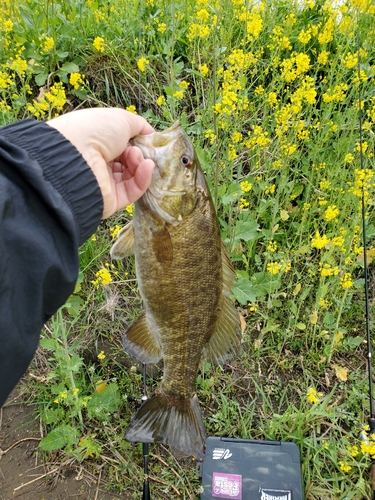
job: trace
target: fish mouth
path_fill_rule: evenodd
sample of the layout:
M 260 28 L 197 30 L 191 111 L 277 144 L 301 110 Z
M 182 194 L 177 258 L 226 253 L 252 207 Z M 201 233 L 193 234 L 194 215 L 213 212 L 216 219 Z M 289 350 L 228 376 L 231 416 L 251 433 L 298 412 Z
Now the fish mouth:
M 138 135 L 129 140 L 130 145 L 139 147 L 145 159 L 152 159 L 156 164 L 159 157 L 164 157 L 183 132 L 179 120 L 170 127 L 161 132 L 156 131 L 151 134 L 145 135 Z

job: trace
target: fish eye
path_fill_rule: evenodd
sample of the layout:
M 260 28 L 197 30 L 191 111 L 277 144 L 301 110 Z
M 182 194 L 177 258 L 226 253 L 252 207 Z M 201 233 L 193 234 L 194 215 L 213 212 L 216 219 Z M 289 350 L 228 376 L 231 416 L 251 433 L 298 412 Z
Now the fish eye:
M 190 167 L 192 164 L 192 160 L 186 155 L 182 155 L 181 159 L 181 163 L 186 167 Z

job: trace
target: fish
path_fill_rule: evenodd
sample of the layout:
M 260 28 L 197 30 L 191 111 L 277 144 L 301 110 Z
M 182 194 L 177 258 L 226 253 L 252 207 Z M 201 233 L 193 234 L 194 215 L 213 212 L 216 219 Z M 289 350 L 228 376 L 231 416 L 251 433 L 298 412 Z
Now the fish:
M 230 295 L 236 276 L 225 244 L 221 238 L 219 224 L 211 195 L 193 145 L 177 121 L 168 129 L 134 137 L 130 143 L 139 147 L 144 157 L 152 159 L 155 165 L 150 186 L 135 204 L 132 221 L 121 229 L 110 251 L 111 259 L 121 259 L 135 253 L 136 274 L 144 308 L 140 316 L 129 328 L 123 337 L 125 351 L 145 364 L 163 362 L 163 376 L 160 384 L 138 410 L 127 427 L 125 439 L 132 442 L 162 443 L 200 460 L 204 459 L 206 434 L 196 390 L 196 377 L 201 361 L 223 364 L 236 354 L 241 342 L 240 316 Z

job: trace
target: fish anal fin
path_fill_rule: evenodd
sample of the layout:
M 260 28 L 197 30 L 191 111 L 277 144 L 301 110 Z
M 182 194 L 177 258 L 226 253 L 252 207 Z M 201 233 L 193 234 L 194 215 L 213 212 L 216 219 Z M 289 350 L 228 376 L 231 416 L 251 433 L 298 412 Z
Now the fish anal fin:
M 142 314 L 129 328 L 123 337 L 123 342 L 126 352 L 145 364 L 158 362 L 162 356 L 161 348 L 150 329 L 147 322 L 146 315 Z
M 215 331 L 202 353 L 202 358 L 208 361 L 223 364 L 228 361 L 238 352 L 241 342 L 242 332 L 239 313 L 236 309 L 234 304 L 230 298 L 231 290 L 235 282 L 236 276 L 230 260 L 229 254 L 223 240 L 222 243 L 222 253 L 223 283 L 222 294 L 219 303 L 219 313 Z
M 124 438 L 132 442 L 154 443 L 159 442 L 172 447 L 190 456 L 194 456 L 198 460 L 204 459 L 204 451 L 206 436 L 201 412 L 197 396 L 195 395 L 190 399 L 184 400 L 175 398 L 171 398 L 161 393 L 156 392 L 146 401 L 145 401 L 131 421 L 128 427 Z
M 134 254 L 135 248 L 135 243 L 134 230 L 132 220 L 120 230 L 118 234 L 117 239 L 111 248 L 110 253 L 112 260 L 120 260 L 130 255 Z

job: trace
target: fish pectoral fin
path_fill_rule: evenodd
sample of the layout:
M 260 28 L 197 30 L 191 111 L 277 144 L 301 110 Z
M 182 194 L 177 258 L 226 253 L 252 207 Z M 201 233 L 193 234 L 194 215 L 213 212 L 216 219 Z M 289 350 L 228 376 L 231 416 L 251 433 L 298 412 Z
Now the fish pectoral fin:
M 173 259 L 173 245 L 171 237 L 167 227 L 164 225 L 163 227 L 153 232 L 152 242 L 153 250 L 156 256 L 157 260 L 161 263 L 171 262 Z
M 215 332 L 211 337 L 202 354 L 202 359 L 220 364 L 224 364 L 237 353 L 241 343 L 242 332 L 239 314 L 234 305 L 230 297 L 231 290 L 235 282 L 236 276 L 230 260 L 229 254 L 223 240 L 222 243 L 222 252 L 223 282 L 222 295 L 219 304 L 220 312 L 218 318 Z
M 204 452 L 206 436 L 201 412 L 197 396 L 195 394 L 191 399 L 181 400 L 170 397 L 161 393 L 154 393 L 140 408 L 131 421 L 127 429 L 125 437 L 128 441 L 148 443 L 160 442 L 176 449 L 199 460 L 204 459 Z
M 126 352 L 145 364 L 158 362 L 161 359 L 162 355 L 161 347 L 156 340 L 148 325 L 145 313 L 143 313 L 129 328 L 123 337 L 123 344 Z
M 120 260 L 127 256 L 134 254 L 135 248 L 135 241 L 134 230 L 132 220 L 120 230 L 118 234 L 117 239 L 111 248 L 110 255 L 113 260 Z

